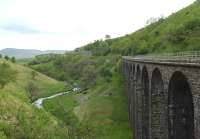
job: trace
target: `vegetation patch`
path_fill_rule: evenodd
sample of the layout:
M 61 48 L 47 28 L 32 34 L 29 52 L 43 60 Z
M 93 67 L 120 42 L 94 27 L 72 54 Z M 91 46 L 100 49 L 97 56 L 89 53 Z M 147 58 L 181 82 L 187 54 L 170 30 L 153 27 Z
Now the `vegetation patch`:
M 48 138 L 61 139 L 65 139 L 69 137 L 69 133 L 67 127 L 62 125 L 60 121 L 56 118 L 43 110 L 39 110 L 33 107 L 27 91 L 27 86 L 29 82 L 33 82 L 37 88 L 37 94 L 34 99 L 61 91 L 64 89 L 64 84 L 48 77 L 39 73 L 35 76 L 33 81 L 32 74 L 33 70 L 1 59 L 0 62 L 1 69 L 0 78 L 6 80 L 6 84 L 0 90 L 0 138 L 3 139 L 44 139 Z

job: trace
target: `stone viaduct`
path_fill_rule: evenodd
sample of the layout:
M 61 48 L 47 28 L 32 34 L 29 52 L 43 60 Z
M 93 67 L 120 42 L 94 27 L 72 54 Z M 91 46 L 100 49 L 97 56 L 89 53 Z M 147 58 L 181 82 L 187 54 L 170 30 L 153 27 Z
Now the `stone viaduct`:
M 200 62 L 193 60 L 180 60 L 174 59 L 168 60 L 141 58 L 123 57 L 122 61 L 122 70 L 125 77 L 125 84 L 126 92 L 128 99 L 128 104 L 129 116 L 130 124 L 133 130 L 134 139 L 200 139 Z

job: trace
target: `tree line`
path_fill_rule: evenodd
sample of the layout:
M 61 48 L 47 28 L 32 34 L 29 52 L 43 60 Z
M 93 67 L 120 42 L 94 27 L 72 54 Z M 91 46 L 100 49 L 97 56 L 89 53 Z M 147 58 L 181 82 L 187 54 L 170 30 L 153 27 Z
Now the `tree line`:
M 0 54 L 0 58 L 5 58 L 3 59 L 13 62 L 11 63 L 16 63 L 16 58 L 14 56 L 10 57 L 8 55 L 2 56 L 4 55 Z

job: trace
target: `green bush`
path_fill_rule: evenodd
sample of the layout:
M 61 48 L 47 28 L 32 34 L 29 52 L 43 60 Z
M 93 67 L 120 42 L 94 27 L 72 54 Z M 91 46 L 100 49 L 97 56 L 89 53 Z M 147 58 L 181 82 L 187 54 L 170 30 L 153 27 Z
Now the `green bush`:
M 16 63 L 16 61 L 15 57 L 12 57 L 11 60 L 12 63 Z
M 5 55 L 7 56 L 4 56 L 4 59 L 9 60 L 10 59 L 9 56 Z
M 39 92 L 39 88 L 37 86 L 34 82 L 31 81 L 27 84 L 26 91 L 28 94 L 29 99 L 32 101 L 37 97 Z
M 5 63 L 1 63 L 0 66 L 0 87 L 3 88 L 4 88 L 4 86 L 10 82 L 11 82 L 16 80 L 16 76 L 17 72 L 11 68 L 9 64 Z

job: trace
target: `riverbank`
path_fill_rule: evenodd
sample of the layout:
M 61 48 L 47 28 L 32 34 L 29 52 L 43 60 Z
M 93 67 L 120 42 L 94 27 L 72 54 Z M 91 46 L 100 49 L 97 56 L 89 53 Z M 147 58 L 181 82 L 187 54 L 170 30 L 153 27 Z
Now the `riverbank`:
M 68 94 L 72 91 L 68 91 L 66 92 L 62 92 L 48 97 L 40 98 L 33 102 L 32 104 L 38 108 L 40 109 L 43 108 L 43 101 L 45 100 L 54 98 L 60 96 L 67 94 Z

